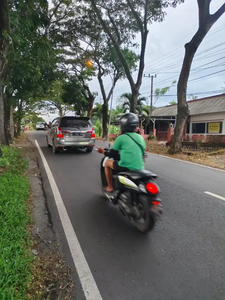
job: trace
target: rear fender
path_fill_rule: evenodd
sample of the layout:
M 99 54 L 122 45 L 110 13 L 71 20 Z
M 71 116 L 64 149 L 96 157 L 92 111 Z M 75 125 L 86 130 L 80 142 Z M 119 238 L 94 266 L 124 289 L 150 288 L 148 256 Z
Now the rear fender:
M 144 201 L 147 205 L 149 209 L 149 213 L 150 212 L 154 214 L 157 219 L 159 215 L 162 214 L 162 210 L 161 199 L 156 196 L 154 197 L 149 197 L 149 196 L 145 194 L 146 195 L 141 194 L 143 195 L 138 196 L 141 197 L 141 202 L 143 202 Z

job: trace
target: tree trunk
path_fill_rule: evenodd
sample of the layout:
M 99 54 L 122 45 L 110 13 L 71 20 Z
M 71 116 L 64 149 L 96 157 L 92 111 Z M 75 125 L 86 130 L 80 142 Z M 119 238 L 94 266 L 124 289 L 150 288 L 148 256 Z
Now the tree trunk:
M 5 116 L 4 114 L 5 124 L 5 131 L 7 145 L 11 140 L 10 135 L 10 105 L 8 100 L 8 96 L 7 93 L 5 93 L 3 94 L 4 106 L 4 110 Z
M 1 0 L 0 3 L 0 143 L 4 144 L 8 144 L 7 141 L 5 129 L 5 119 L 4 102 L 2 86 L 2 82 L 4 69 L 6 60 L 6 54 L 8 46 L 7 40 L 6 39 L 4 35 L 5 32 L 8 33 L 9 22 L 8 17 L 8 6 L 7 0 Z
M 14 123 L 13 112 L 12 97 L 12 93 L 9 93 L 6 88 L 4 95 L 3 96 L 4 102 L 5 120 L 5 130 L 7 142 L 12 142 L 14 139 Z
M 133 89 L 132 92 L 132 100 L 130 106 L 130 112 L 135 113 L 136 111 L 137 104 L 137 100 L 139 95 L 139 90 L 135 89 Z
M 196 33 L 190 42 L 185 45 L 185 55 L 178 83 L 177 91 L 178 95 L 178 111 L 177 120 L 175 130 L 170 149 L 170 153 L 173 154 L 180 152 L 182 147 L 182 140 L 184 129 L 187 119 L 189 115 L 189 111 L 186 99 L 187 84 L 190 72 L 192 62 L 195 54 L 199 46 L 210 29 L 213 25 L 225 11 L 225 3 L 212 15 L 210 13 L 210 0 L 204 1 L 198 0 L 199 14 L 199 27 Z
M 18 117 L 16 127 L 16 131 L 15 136 L 18 137 L 20 136 L 21 132 L 21 121 L 23 116 L 22 115 L 23 102 L 21 99 L 18 106 Z
M 0 80 L 0 143 L 4 145 L 8 145 L 5 131 L 5 112 L 4 103 L 3 92 L 2 88 L 1 79 Z
M 61 117 L 63 117 L 63 110 L 61 105 L 60 105 L 56 108 L 58 108 L 60 118 Z
M 92 94 L 91 97 L 90 95 L 88 101 L 89 105 L 88 103 L 87 117 L 89 118 L 93 117 L 92 116 L 93 107 L 95 98 Z
M 14 108 L 13 110 L 13 105 L 11 105 L 10 108 L 10 120 L 9 124 L 10 128 L 10 140 L 13 141 L 14 139 L 14 118 L 13 114 Z
M 173 154 L 180 152 L 182 147 L 182 141 L 184 128 L 185 124 L 190 112 L 189 113 L 188 105 L 186 101 L 187 82 L 189 77 L 190 70 L 194 55 L 197 49 L 195 51 L 195 49 L 191 47 L 190 43 L 185 45 L 185 56 L 181 72 L 178 83 L 177 90 L 178 101 L 177 108 L 177 117 L 176 124 L 171 146 L 170 149 L 170 153 Z
M 102 122 L 103 132 L 102 136 L 103 138 L 107 138 L 108 130 L 107 124 L 108 122 L 108 103 L 104 103 L 102 106 Z

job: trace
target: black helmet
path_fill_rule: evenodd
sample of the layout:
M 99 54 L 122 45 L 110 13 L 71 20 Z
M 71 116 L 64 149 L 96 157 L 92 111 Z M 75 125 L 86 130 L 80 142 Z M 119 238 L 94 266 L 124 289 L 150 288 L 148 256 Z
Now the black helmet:
M 138 125 L 139 121 L 139 118 L 133 113 L 127 113 L 123 115 L 120 120 L 121 128 L 122 131 L 125 132 L 133 132 Z

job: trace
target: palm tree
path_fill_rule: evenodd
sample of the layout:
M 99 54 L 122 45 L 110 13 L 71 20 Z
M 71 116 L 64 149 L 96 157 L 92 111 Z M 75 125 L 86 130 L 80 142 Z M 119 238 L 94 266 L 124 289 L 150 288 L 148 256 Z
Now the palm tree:
M 102 118 L 102 104 L 101 104 L 97 102 L 96 104 L 95 102 L 95 106 L 92 111 L 92 117 L 100 120 L 101 122 Z
M 132 94 L 130 93 L 125 93 L 121 95 L 120 98 L 123 102 L 122 106 L 124 111 L 124 113 L 129 112 L 130 110 L 131 105 L 132 101 Z M 146 97 L 141 97 L 139 96 L 137 100 L 136 113 L 139 115 L 141 115 L 143 111 L 143 106 L 145 102 L 146 104 Z

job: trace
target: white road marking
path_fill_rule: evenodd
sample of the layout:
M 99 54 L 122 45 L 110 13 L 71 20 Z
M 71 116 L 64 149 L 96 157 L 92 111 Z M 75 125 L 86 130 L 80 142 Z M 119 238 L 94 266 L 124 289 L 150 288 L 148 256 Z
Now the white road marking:
M 211 196 L 219 199 L 225 201 L 225 197 L 223 197 L 219 195 L 206 191 L 204 193 Z
M 64 204 L 61 196 L 53 176 L 48 164 L 42 151 L 36 139 L 35 141 L 36 145 L 43 162 L 49 181 L 54 197 L 61 221 L 65 234 L 75 266 L 83 289 L 86 299 L 87 300 L 102 300 L 102 298 L 96 283 L 86 260 L 77 237 L 70 220 Z

